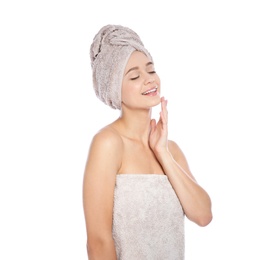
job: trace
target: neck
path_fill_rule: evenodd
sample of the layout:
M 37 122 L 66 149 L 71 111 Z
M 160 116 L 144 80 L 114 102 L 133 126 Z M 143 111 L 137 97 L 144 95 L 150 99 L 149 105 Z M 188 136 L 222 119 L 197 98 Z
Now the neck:
M 127 137 L 133 139 L 140 141 L 147 144 L 150 130 L 150 125 L 152 110 L 151 108 L 147 109 L 139 109 L 132 110 L 128 108 L 122 108 L 120 117 L 117 121 L 117 122 L 122 134 Z

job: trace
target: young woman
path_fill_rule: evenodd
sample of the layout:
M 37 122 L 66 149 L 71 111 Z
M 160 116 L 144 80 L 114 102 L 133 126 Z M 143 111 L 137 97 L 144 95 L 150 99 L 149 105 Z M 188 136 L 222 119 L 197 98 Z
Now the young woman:
M 118 25 L 106 25 L 96 35 L 91 46 L 91 56 L 94 88 L 99 99 L 113 108 L 121 110 L 120 117 L 96 133 L 92 140 L 85 169 L 83 188 L 83 197 L 87 236 L 88 259 L 93 260 L 112 260 L 116 259 L 125 260 L 170 260 L 179 260 L 184 259 L 184 216 L 202 227 L 208 225 L 212 219 L 211 202 L 209 195 L 198 183 L 190 171 L 187 161 L 182 151 L 174 141 L 168 140 L 168 123 L 167 100 L 160 96 L 161 85 L 159 76 L 157 75 L 151 55 L 145 48 L 138 35 L 129 28 Z M 160 104 L 161 110 L 159 120 L 151 119 L 152 108 Z

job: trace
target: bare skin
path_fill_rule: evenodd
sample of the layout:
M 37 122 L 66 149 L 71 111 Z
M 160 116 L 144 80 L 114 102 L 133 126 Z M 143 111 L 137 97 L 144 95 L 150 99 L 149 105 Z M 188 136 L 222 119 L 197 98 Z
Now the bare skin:
M 209 224 L 212 219 L 211 202 L 209 195 L 198 183 L 190 171 L 187 161 L 182 151 L 174 141 L 168 140 L 168 120 L 167 101 L 164 97 L 160 97 L 160 79 L 154 71 L 154 66 L 144 54 L 136 51 L 131 56 L 127 64 L 122 84 L 122 101 L 121 116 L 115 121 L 102 129 L 93 137 L 89 151 L 84 176 L 83 193 L 84 209 L 87 232 L 87 247 L 90 260 L 116 259 L 116 253 L 112 233 L 113 196 L 117 174 L 137 173 L 148 174 L 166 174 L 181 203 L 186 217 L 198 225 L 205 226 Z M 159 120 L 151 119 L 151 108 L 161 103 L 161 110 Z M 143 94 L 148 90 L 153 90 L 149 95 Z

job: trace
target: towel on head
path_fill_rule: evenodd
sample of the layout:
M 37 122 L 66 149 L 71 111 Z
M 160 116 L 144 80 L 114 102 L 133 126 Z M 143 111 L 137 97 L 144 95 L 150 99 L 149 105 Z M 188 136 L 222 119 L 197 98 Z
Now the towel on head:
M 115 109 L 121 109 L 121 88 L 124 71 L 130 56 L 135 50 L 143 52 L 146 55 L 152 60 L 150 53 L 145 48 L 139 36 L 132 29 L 119 25 L 106 25 L 100 29 L 100 30 L 95 36 L 90 48 L 90 54 L 93 77 L 93 84 L 95 92 L 98 98 L 106 104 Z

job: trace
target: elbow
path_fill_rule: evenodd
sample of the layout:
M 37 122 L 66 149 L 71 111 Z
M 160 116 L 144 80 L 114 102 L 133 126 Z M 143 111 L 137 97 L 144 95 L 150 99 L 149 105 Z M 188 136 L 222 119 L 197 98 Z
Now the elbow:
M 88 254 L 90 257 L 97 256 L 102 250 L 105 246 L 106 242 L 105 239 L 101 238 L 92 237 L 88 239 L 87 244 L 87 248 Z
M 87 243 L 87 247 L 88 259 L 96 259 L 101 251 L 101 249 L 103 246 L 103 242 L 101 240 L 95 239 L 91 238 L 93 239 L 88 239 Z
M 196 219 L 195 219 L 196 224 L 200 226 L 200 227 L 204 227 L 210 224 L 213 218 L 211 202 L 209 204 L 204 207 L 202 207 L 197 211 L 199 212 L 195 215 Z
M 87 248 L 88 256 L 90 260 L 97 259 L 105 255 L 110 255 L 110 258 L 113 253 L 113 238 L 101 237 L 97 236 L 99 237 L 92 237 L 88 238 L 87 243 Z
M 201 227 L 205 227 L 206 226 L 212 221 L 213 217 L 211 210 L 207 211 L 198 212 L 197 215 L 195 211 L 195 214 L 188 214 L 186 215 L 188 219 L 196 224 Z
M 197 225 L 201 226 L 199 227 L 204 227 L 208 225 L 212 221 L 213 217 L 211 211 L 210 213 L 205 215 L 201 216 L 195 221 Z

